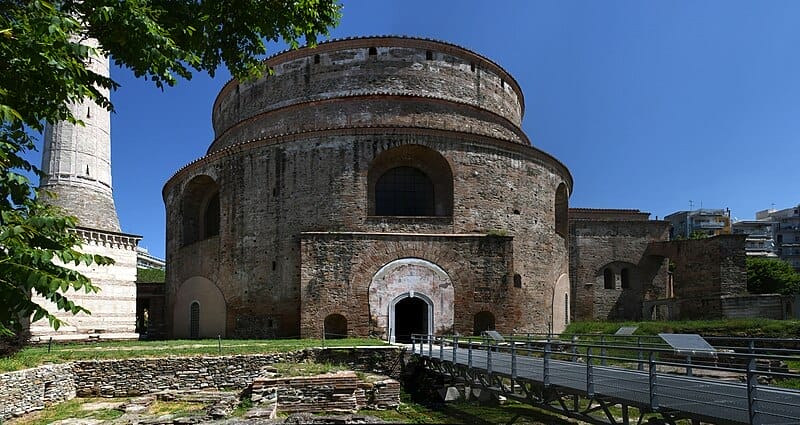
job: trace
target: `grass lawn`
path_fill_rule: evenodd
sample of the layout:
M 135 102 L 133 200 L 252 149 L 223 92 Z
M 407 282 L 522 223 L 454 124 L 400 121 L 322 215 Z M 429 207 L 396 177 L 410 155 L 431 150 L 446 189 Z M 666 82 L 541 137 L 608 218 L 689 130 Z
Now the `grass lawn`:
M 49 353 L 47 344 L 31 346 L 9 357 L 0 358 L 0 373 L 30 368 L 44 364 L 62 363 L 79 360 L 114 359 L 153 357 L 210 355 L 211 356 L 295 351 L 313 347 L 323 347 L 323 342 L 319 339 L 273 340 L 221 340 L 205 340 L 134 341 L 107 341 L 84 343 L 53 344 Z M 325 341 L 325 347 L 377 346 L 387 345 L 385 341 L 374 339 L 352 339 L 331 339 Z
M 678 321 L 612 322 L 572 322 L 562 334 L 563 335 L 599 333 L 597 334 L 614 334 L 621 326 L 639 326 L 634 335 L 656 335 L 660 333 L 696 333 L 706 336 L 766 337 L 775 338 L 797 338 L 800 333 L 800 320 L 741 319 L 733 320 Z

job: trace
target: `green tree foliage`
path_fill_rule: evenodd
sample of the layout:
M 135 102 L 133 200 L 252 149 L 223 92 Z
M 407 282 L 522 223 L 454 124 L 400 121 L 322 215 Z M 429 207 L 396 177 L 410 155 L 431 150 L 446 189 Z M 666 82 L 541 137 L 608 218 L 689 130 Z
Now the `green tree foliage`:
M 747 288 L 750 293 L 769 293 L 792 294 L 800 293 L 800 274 L 795 271 L 789 263 L 778 259 L 764 258 L 746 258 L 747 276 Z
M 137 283 L 165 283 L 165 270 L 146 268 L 137 268 Z
M 99 88 L 115 89 L 117 85 L 113 80 L 88 70 L 86 65 L 92 56 L 107 52 L 115 63 L 162 88 L 173 85 L 181 78 L 190 79 L 193 72 L 206 72 L 212 75 L 224 64 L 236 78 L 246 79 L 261 75 L 265 70 L 261 60 L 266 53 L 266 42 L 282 39 L 294 48 L 303 42 L 314 44 L 319 34 L 327 34 L 328 28 L 338 23 L 340 7 L 334 0 L 64 0 L 48 1 L 26 0 L 0 0 L 0 168 L 0 295 L 4 308 L 0 313 L 0 335 L 19 329 L 20 318 L 48 318 L 55 329 L 62 324 L 42 306 L 32 301 L 30 294 L 37 294 L 53 302 L 58 309 L 75 313 L 85 310 L 71 302 L 64 294 L 68 290 L 97 291 L 90 281 L 78 273 L 53 263 L 54 258 L 60 260 L 59 264 L 108 264 L 111 259 L 79 253 L 80 239 L 73 231 L 77 221 L 62 212 L 42 204 L 39 194 L 24 173 L 32 173 L 41 176 L 41 172 L 22 157 L 24 153 L 35 148 L 34 139 L 47 124 L 63 120 L 82 125 L 70 112 L 67 104 L 88 99 L 112 111 L 112 104 Z M 99 42 L 99 50 L 83 45 L 80 41 L 92 38 Z

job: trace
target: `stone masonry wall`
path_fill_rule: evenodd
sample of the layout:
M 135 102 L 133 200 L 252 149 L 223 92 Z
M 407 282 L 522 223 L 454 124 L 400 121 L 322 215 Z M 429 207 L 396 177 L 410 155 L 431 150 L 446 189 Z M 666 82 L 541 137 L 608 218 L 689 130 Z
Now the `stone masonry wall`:
M 227 316 L 214 319 L 225 324 L 227 337 L 295 337 L 301 334 L 301 282 L 300 233 L 305 232 L 384 232 L 394 237 L 402 233 L 453 234 L 485 234 L 493 231 L 513 237 L 513 272 L 520 275 L 521 289 L 514 297 L 514 311 L 509 313 L 521 331 L 547 331 L 554 284 L 561 276 L 568 273 L 566 240 L 555 233 L 555 191 L 568 177 L 567 171 L 541 152 L 518 144 L 504 143 L 472 136 L 398 129 L 385 134 L 352 134 L 348 132 L 290 137 L 280 143 L 256 142 L 209 156 L 181 171 L 166 185 L 164 193 L 167 206 L 167 312 L 177 311 L 174 303 L 187 280 L 200 275 L 217 285 L 227 306 Z M 437 151 L 451 166 L 453 177 L 453 216 L 427 217 L 375 217 L 369 215 L 367 174 L 374 159 L 387 150 L 413 145 Z M 220 235 L 183 246 L 181 206 L 185 186 L 194 176 L 207 175 L 219 184 L 220 208 Z M 419 257 L 422 253 L 405 252 L 404 256 Z M 251 324 L 273 324 L 272 328 Z
M 49 365 L 21 371 L 0 374 L 0 421 L 43 408 L 47 405 L 79 397 L 101 396 L 106 397 L 118 397 L 133 396 L 166 390 L 244 389 L 274 363 L 285 362 L 322 361 L 345 365 L 354 370 L 399 376 L 403 351 L 396 347 L 356 348 L 311 349 L 286 353 L 280 353 L 211 357 L 170 357 L 164 358 L 82 361 L 59 365 Z
M 71 364 L 63 364 L 59 365 L 48 365 L 25 370 L 0 374 L 0 423 L 10 418 L 43 409 L 45 406 L 74 398 L 76 394 L 74 372 Z
M 277 412 L 288 413 L 321 413 L 325 412 L 336 413 L 352 412 L 365 408 L 389 408 L 398 407 L 400 400 L 400 383 L 393 379 L 384 379 L 373 382 L 362 381 L 352 370 L 333 373 L 302 377 L 256 378 L 250 388 L 251 399 L 254 403 L 265 404 L 277 403 Z
M 610 220 L 570 219 L 570 274 L 573 284 L 574 320 L 641 319 L 641 301 L 663 297 L 667 276 L 667 266 L 663 258 L 650 256 L 645 253 L 649 244 L 654 241 L 663 241 L 667 239 L 669 226 L 668 222 L 636 219 L 631 221 L 619 220 Z M 603 269 L 609 266 L 614 272 L 615 280 L 613 289 L 604 289 Z M 631 284 L 629 288 L 623 288 L 618 274 L 622 268 L 627 268 L 631 274 Z
M 301 240 L 301 287 L 302 333 L 306 338 L 321 335 L 323 321 L 329 314 L 342 314 L 347 320 L 349 333 L 353 335 L 371 335 L 386 337 L 387 329 L 379 327 L 377 319 L 370 316 L 368 293 L 373 276 L 380 267 L 398 258 L 414 257 L 424 259 L 441 267 L 449 276 L 454 287 L 455 297 L 452 307 L 435 305 L 434 310 L 454 309 L 454 330 L 462 334 L 472 334 L 474 315 L 482 311 L 490 311 L 496 319 L 496 329 L 502 332 L 510 332 L 524 320 L 525 310 L 517 301 L 525 290 L 514 287 L 512 282 L 513 268 L 512 238 L 477 235 L 445 235 L 322 233 L 305 233 Z M 544 323 L 544 317 L 540 317 L 540 322 Z
M 46 319 L 35 322 L 30 327 L 31 334 L 36 338 L 46 339 L 51 336 L 55 339 L 87 339 L 90 335 L 104 339 L 135 339 L 139 336 L 135 333 L 136 323 L 136 246 L 140 237 L 136 236 L 85 229 L 77 229 L 84 240 L 82 251 L 86 253 L 111 257 L 115 263 L 107 266 L 92 265 L 68 266 L 89 277 L 94 285 L 99 287 L 100 291 L 96 293 L 89 293 L 70 291 L 66 294 L 70 300 L 88 309 L 92 314 L 79 313 L 75 315 L 58 310 L 54 305 L 40 298 L 36 301 L 44 305 L 65 323 L 57 332 L 53 330 Z
M 684 319 L 707 319 L 724 317 L 721 297 L 746 294 L 745 235 L 720 235 L 709 238 L 696 240 L 683 240 L 655 243 L 650 246 L 648 253 L 669 258 L 675 265 L 673 273 L 674 294 L 679 306 L 679 318 Z

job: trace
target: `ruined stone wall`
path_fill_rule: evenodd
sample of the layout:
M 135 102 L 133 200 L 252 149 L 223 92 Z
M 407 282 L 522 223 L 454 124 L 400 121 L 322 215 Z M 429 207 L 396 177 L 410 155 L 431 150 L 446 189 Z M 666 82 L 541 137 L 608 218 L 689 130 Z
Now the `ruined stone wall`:
M 395 408 L 400 405 L 400 383 L 393 379 L 383 379 L 372 382 L 364 382 L 352 371 L 340 372 L 303 377 L 257 378 L 250 387 L 251 399 L 256 404 L 277 404 L 277 412 L 286 413 L 347 413 L 366 408 L 380 409 Z
M 353 348 L 311 349 L 293 352 L 228 356 L 176 357 L 137 359 L 79 361 L 60 365 L 48 365 L 20 371 L 0 374 L 0 421 L 41 409 L 48 405 L 78 397 L 116 397 L 135 396 L 165 390 L 244 389 L 273 365 L 280 362 L 316 361 L 345 365 L 353 370 L 399 376 L 403 351 L 397 347 L 380 347 L 376 348 Z
M 667 263 L 662 257 L 651 256 L 646 253 L 649 244 L 654 241 L 665 241 L 668 237 L 669 223 L 662 221 L 646 221 L 636 218 L 632 220 L 607 219 L 607 211 L 603 213 L 605 219 L 570 219 L 570 275 L 573 283 L 574 315 L 575 320 L 641 319 L 641 311 L 642 301 L 663 297 L 667 278 Z M 607 267 L 613 270 L 613 288 L 607 290 L 604 286 L 604 269 Z M 628 269 L 630 273 L 630 287 L 623 289 L 620 274 L 621 269 Z
M 45 406 L 74 398 L 76 394 L 75 381 L 71 363 L 60 365 L 47 365 L 25 370 L 0 374 L 0 423 L 10 418 L 43 409 Z
M 683 240 L 655 243 L 650 247 L 650 253 L 668 258 L 674 264 L 673 277 L 674 295 L 679 303 L 679 318 L 684 319 L 707 319 L 724 317 L 721 296 L 746 295 L 746 284 L 745 243 L 746 235 L 720 235 L 697 240 Z

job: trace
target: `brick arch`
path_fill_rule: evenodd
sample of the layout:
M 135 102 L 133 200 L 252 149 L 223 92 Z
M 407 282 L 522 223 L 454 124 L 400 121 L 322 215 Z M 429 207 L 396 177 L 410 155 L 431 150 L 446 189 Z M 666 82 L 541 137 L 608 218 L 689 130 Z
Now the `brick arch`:
M 429 243 L 419 240 L 401 240 L 381 241 L 383 246 L 376 246 L 372 253 L 361 257 L 352 267 L 349 284 L 351 288 L 358 288 L 354 293 L 357 305 L 369 308 L 369 287 L 373 277 L 381 268 L 394 261 L 405 258 L 417 258 L 434 264 L 446 272 L 453 286 L 454 296 L 457 300 L 460 292 L 465 290 L 463 282 L 472 282 L 474 277 L 464 259 L 458 256 L 449 249 L 439 245 L 434 240 Z M 470 307 L 466 306 L 460 306 L 454 318 L 457 327 L 460 321 L 459 316 L 464 315 L 470 319 L 469 326 L 472 327 Z M 378 329 L 375 318 L 370 318 L 369 329 L 370 334 L 384 335 L 388 329 Z
M 419 174 L 423 180 L 427 180 L 432 197 L 429 212 L 411 215 L 452 216 L 454 203 L 453 174 L 452 164 L 435 148 L 416 143 L 407 143 L 396 146 L 389 147 L 377 152 L 370 163 L 367 175 L 368 194 L 367 198 L 369 215 L 406 215 L 404 214 L 388 214 L 379 212 L 387 207 L 382 205 L 380 193 L 381 183 L 385 177 L 401 169 L 411 170 Z M 420 208 L 427 211 L 429 208 Z

